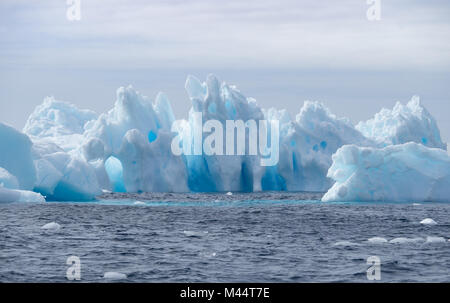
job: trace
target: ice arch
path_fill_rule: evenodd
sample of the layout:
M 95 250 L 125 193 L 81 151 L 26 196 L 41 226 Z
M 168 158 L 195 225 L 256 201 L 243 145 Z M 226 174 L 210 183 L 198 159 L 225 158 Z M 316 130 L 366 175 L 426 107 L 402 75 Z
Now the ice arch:
M 123 175 L 123 167 L 121 161 L 115 157 L 114 156 L 110 156 L 105 162 L 105 169 L 110 181 L 112 188 L 114 192 L 126 192 L 126 189 L 124 184 Z

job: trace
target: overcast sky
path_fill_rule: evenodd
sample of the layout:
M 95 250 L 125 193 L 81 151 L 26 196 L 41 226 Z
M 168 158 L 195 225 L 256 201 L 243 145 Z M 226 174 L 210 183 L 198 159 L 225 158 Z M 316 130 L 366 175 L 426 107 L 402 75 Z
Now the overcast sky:
M 122 0 L 81 0 L 81 21 L 70 21 L 66 18 L 67 0 L 0 0 L 0 120 L 21 129 L 32 110 L 47 96 L 71 102 L 80 107 L 102 112 L 113 107 L 116 88 L 130 84 L 153 99 L 158 91 L 167 92 L 178 118 L 186 117 L 190 103 L 184 91 L 184 80 L 189 73 L 203 80 L 208 73 L 213 73 L 226 82 L 237 85 L 244 94 L 256 98 L 260 106 L 286 108 L 295 115 L 305 100 L 322 100 L 337 116 L 347 116 L 354 122 L 369 118 L 383 107 L 392 107 L 396 101 L 406 102 L 415 94 L 420 95 L 423 103 L 437 119 L 445 142 L 450 140 L 450 3 L 446 0 L 381 0 L 381 20 L 374 22 L 367 21 L 366 12 L 369 7 L 365 0 L 215 0 L 132 1 Z

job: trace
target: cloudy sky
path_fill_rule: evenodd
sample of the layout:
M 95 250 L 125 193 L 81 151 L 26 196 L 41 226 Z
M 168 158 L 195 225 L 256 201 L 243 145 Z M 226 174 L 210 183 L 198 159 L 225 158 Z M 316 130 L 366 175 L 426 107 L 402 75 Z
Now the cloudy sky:
M 66 16 L 67 7 L 66 0 L 1 0 L 0 5 L 0 120 L 21 129 L 31 111 L 47 96 L 51 95 L 60 100 L 70 101 L 80 107 L 103 112 L 112 107 L 117 87 L 130 84 L 146 95 L 154 97 L 159 90 L 167 93 L 178 117 L 185 117 L 190 105 L 184 90 L 184 80 L 189 73 L 203 80 L 208 73 L 213 73 L 226 82 L 237 85 L 245 95 L 253 97 L 264 107 L 286 108 L 293 114 L 298 112 L 305 99 L 323 101 L 336 115 L 349 117 L 353 122 L 369 118 L 383 107 L 392 107 L 396 101 L 406 102 L 415 94 L 420 95 L 423 103 L 437 119 L 445 141 L 450 141 L 450 20 L 450 2 L 446 0 L 381 0 L 381 21 L 369 22 L 365 14 L 369 6 L 365 0 L 155 0 L 81 0 L 81 21 L 69 21 Z

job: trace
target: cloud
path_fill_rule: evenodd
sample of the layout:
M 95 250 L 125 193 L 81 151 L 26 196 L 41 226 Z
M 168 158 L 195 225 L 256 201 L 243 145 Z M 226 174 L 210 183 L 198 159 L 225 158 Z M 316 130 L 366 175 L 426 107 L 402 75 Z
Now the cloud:
M 53 66 L 101 68 L 148 68 L 152 67 L 219 68 L 318 68 L 359 69 L 407 69 L 444 70 L 450 68 L 450 24 L 447 17 L 450 5 L 443 1 L 382 1 L 382 21 L 370 23 L 366 18 L 367 3 L 363 0 L 328 1 L 268 0 L 233 0 L 221 1 L 201 0 L 165 1 L 81 0 L 82 18 L 81 22 L 70 22 L 65 19 L 66 5 L 64 0 L 40 2 L 5 0 L 0 4 L 1 12 L 0 31 L 7 33 L 0 38 L 1 65 Z

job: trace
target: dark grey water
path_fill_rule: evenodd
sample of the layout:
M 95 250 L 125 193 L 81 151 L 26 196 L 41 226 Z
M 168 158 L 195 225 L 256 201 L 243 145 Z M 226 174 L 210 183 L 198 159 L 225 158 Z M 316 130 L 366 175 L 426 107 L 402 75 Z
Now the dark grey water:
M 171 194 L 111 195 L 102 197 L 100 202 L 86 203 L 0 204 L 0 282 L 66 282 L 66 261 L 69 256 L 78 256 L 81 261 L 81 281 L 108 281 L 103 278 L 104 272 L 119 272 L 127 275 L 125 282 L 360 282 L 367 282 L 366 271 L 369 267 L 366 263 L 368 256 L 378 256 L 381 261 L 381 281 L 450 282 L 450 204 L 376 203 L 323 203 L 316 201 L 301 201 L 321 198 L 316 194 L 263 193 L 234 195 L 208 194 L 175 195 Z M 418 238 L 415 242 L 397 244 L 389 243 L 374 244 L 367 241 L 371 237 L 382 237 L 390 240 L 401 237 Z M 57 222 L 62 227 L 55 231 L 40 229 L 48 222 Z M 432 218 L 439 224 L 425 227 L 420 221 L 426 218 Z M 433 244 L 425 240 L 430 236 L 438 237 Z M 123 199 L 119 201 L 105 200 L 113 198 Z M 136 199 L 145 202 L 134 205 Z

